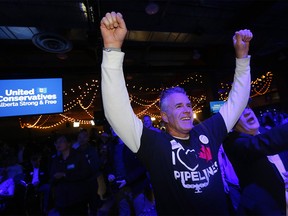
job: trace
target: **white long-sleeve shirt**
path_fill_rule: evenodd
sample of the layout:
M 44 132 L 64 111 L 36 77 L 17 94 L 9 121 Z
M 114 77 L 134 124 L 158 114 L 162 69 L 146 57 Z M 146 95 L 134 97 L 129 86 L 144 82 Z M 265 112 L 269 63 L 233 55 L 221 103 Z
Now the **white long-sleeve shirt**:
M 143 125 L 142 121 L 135 114 L 130 104 L 129 95 L 127 91 L 123 70 L 123 65 L 124 53 L 115 51 L 103 51 L 103 57 L 101 66 L 102 78 L 101 82 L 102 92 L 102 97 L 105 115 L 107 120 L 117 134 L 123 141 L 133 152 L 137 152 L 140 147 L 140 141 L 142 133 Z M 236 59 L 236 66 L 233 84 L 227 100 L 220 109 L 220 112 L 223 118 L 227 128 L 227 132 L 231 130 L 239 118 L 242 112 L 246 106 L 250 95 L 251 76 L 250 73 L 250 56 L 246 57 L 248 58 Z

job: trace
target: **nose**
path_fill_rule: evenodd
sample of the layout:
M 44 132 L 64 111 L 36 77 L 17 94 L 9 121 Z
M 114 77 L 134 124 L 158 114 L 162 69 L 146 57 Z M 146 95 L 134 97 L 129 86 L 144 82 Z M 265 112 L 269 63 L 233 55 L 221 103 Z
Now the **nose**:
M 193 112 L 191 107 L 185 106 L 183 108 L 183 112 L 186 113 L 192 113 Z

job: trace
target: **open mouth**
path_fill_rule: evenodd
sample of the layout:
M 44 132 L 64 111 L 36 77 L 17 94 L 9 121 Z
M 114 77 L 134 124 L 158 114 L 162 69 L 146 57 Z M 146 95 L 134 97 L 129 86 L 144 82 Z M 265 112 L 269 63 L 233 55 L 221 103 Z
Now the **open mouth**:
M 251 123 L 250 124 L 255 122 L 255 119 L 253 117 L 249 117 L 251 118 L 248 118 L 247 123 Z

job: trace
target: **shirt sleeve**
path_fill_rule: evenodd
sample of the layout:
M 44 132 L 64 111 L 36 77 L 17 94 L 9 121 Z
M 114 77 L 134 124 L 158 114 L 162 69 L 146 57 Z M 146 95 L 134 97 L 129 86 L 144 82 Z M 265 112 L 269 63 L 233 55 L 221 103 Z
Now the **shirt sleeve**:
M 103 58 L 101 66 L 101 80 L 102 96 L 104 111 L 105 116 L 107 120 L 116 133 L 123 141 L 133 152 L 137 152 L 140 146 L 140 139 L 142 134 L 143 124 L 141 120 L 135 114 L 130 104 L 129 95 L 127 90 L 123 72 L 123 65 L 124 53 L 122 52 L 112 51 L 108 52 L 103 50 Z
M 224 150 L 228 153 L 234 157 L 240 158 L 242 160 L 257 160 L 258 157 L 260 157 L 277 154 L 283 151 L 288 151 L 287 139 L 288 141 L 288 122 L 287 124 L 276 126 L 264 133 L 253 136 L 245 133 L 233 132 L 229 133 L 224 142 Z
M 249 99 L 250 93 L 251 84 L 250 63 L 250 55 L 246 58 L 236 59 L 236 66 L 234 78 L 231 90 L 230 89 L 229 95 L 227 100 L 220 109 L 219 111 L 221 114 L 224 120 L 228 132 L 233 128 L 240 116 L 247 104 Z

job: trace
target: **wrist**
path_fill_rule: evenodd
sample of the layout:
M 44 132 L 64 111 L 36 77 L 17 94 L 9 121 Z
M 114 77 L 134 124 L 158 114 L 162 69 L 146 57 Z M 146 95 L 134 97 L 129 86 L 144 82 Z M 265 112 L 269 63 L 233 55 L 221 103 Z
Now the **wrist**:
M 114 51 L 121 52 L 121 48 L 105 47 L 104 46 L 103 51 L 109 52 Z
M 236 55 L 236 59 L 248 59 L 252 56 L 248 55 L 247 56 L 237 57 Z

